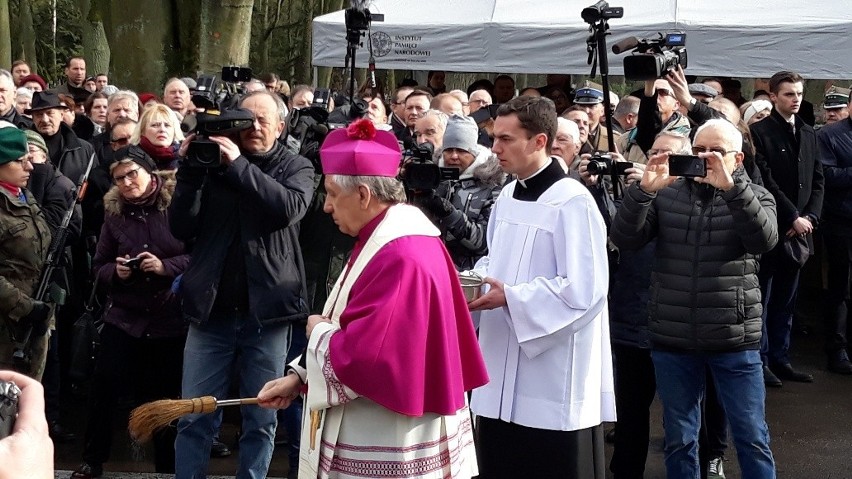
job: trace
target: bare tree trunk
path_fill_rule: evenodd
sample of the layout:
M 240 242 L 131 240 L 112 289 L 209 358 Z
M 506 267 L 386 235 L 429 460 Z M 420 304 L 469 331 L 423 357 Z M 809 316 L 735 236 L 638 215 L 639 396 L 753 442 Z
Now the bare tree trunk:
M 171 6 L 169 0 L 149 0 L 145 2 L 122 2 L 120 7 L 110 9 L 109 23 L 111 34 L 113 71 L 112 76 L 115 84 L 139 91 L 161 91 L 168 71 L 165 57 L 173 54 L 172 35 L 173 19 Z
M 9 8 L 9 4 L 8 0 L 0 0 L 0 65 L 11 65 L 12 59 L 12 47 Z
M 29 0 L 19 0 L 18 17 L 19 32 L 18 41 L 21 48 L 21 58 L 25 60 L 31 68 L 32 72 L 38 72 L 38 64 L 36 50 L 36 42 L 34 25 L 33 20 L 32 7 Z
M 104 29 L 102 12 L 98 11 L 96 6 L 92 4 L 91 0 L 77 0 L 77 5 L 80 10 L 82 18 L 82 29 L 81 33 L 83 46 L 83 50 L 86 61 L 87 69 L 91 74 L 107 73 L 109 70 L 111 53 L 109 43 Z
M 199 65 L 202 71 L 216 71 L 225 65 L 247 65 L 249 61 L 249 51 L 251 35 L 251 18 L 253 6 L 253 0 L 212 0 L 203 2 L 200 22 Z

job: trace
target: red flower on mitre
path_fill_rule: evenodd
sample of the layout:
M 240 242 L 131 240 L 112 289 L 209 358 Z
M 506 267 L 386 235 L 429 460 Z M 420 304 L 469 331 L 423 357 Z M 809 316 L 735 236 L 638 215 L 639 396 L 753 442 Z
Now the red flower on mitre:
M 349 125 L 346 130 L 347 134 L 350 139 L 365 140 L 373 140 L 376 135 L 376 128 L 370 119 L 359 119 Z

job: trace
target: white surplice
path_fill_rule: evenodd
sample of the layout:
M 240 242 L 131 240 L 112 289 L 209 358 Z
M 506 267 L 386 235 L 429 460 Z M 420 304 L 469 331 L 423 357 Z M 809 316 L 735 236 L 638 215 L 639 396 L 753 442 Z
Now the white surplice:
M 479 322 L 479 339 L 491 382 L 473 391 L 471 407 L 475 414 L 538 429 L 569 431 L 585 429 L 616 418 L 607 304 L 608 268 L 605 226 L 592 196 L 577 180 L 566 178 L 556 182 L 535 201 L 520 201 L 512 197 L 518 181 L 504 187 L 491 213 L 487 236 L 489 254 L 478 262 L 475 269 L 479 274 L 504 281 L 508 307 L 482 311 Z
M 299 479 L 316 479 L 412 478 L 421 479 L 471 478 L 478 474 L 469 407 L 465 406 L 452 415 L 426 413 L 419 417 L 401 415 L 359 395 L 336 378 L 329 358 L 329 344 L 331 336 L 340 329 L 340 316 L 345 309 L 351 288 L 369 262 L 383 246 L 397 238 L 410 235 L 439 236 L 439 231 L 415 208 L 406 204 L 392 206 L 366 243 L 355 261 L 344 270 L 330 294 L 324 312 L 331 315 L 332 323 L 319 323 L 312 331 L 306 352 L 306 370 L 298 366 L 299 358 L 289 364 L 308 385 L 300 448 Z M 311 445 L 311 423 L 309 411 L 322 411 L 322 421 Z

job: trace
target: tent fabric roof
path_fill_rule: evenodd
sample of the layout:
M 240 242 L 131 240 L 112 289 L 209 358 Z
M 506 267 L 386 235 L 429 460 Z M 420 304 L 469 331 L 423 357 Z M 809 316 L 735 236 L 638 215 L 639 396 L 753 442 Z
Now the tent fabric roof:
M 377 68 L 390 69 L 522 73 L 557 73 L 588 74 L 586 41 L 589 35 L 588 26 L 580 17 L 580 11 L 593 0 L 426 0 L 374 0 L 370 10 L 385 15 L 384 22 L 372 22 L 371 36 Z M 624 18 L 610 20 L 608 47 L 629 36 L 648 37 L 660 32 L 681 30 L 686 32 L 690 74 L 747 77 L 766 77 L 782 69 L 794 70 L 811 79 L 852 78 L 852 9 L 847 0 L 822 0 L 818 2 L 794 0 L 610 0 L 611 6 L 624 6 Z M 339 11 L 318 17 L 313 21 L 313 65 L 343 67 L 346 49 L 344 11 Z M 364 48 L 357 49 L 357 66 L 366 68 L 369 55 L 367 48 L 368 40 L 364 37 Z M 609 52 L 610 74 L 621 74 L 621 57 Z

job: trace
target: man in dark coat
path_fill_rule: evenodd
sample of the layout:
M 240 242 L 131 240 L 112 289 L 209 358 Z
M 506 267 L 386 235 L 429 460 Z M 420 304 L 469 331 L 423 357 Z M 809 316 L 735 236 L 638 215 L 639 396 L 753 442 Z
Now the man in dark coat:
M 0 69 L 0 120 L 9 122 L 19 128 L 24 129 L 31 128 L 33 124 L 31 120 L 17 112 L 15 105 L 16 88 L 14 84 L 12 75 L 6 70 Z
M 742 169 L 742 135 L 732 123 L 714 118 L 698 129 L 692 151 L 705 160 L 707 167 L 707 176 L 693 179 L 669 176 L 668 153 L 652 155 L 640 182 L 629 187 L 613 222 L 610 238 L 620 250 L 639 249 L 653 239 L 657 239 L 648 303 L 648 321 L 657 389 L 663 405 L 668 477 L 699 477 L 698 444 L 701 399 L 705 393 L 705 368 L 710 369 L 729 420 L 743 477 L 758 479 L 775 479 L 775 472 L 764 408 L 765 391 L 759 349 L 761 333 L 761 308 L 757 256 L 772 249 L 778 240 L 774 200 L 766 189 L 750 182 Z
M 823 233 L 828 261 L 828 294 L 826 300 L 826 335 L 825 348 L 828 359 L 827 367 L 830 372 L 847 375 L 852 374 L 852 365 L 847 354 L 848 340 L 848 318 L 850 307 L 850 282 L 852 282 L 852 118 L 847 117 L 825 126 L 819 130 L 818 139 L 821 162 L 825 172 L 825 225 Z M 852 100 L 847 99 L 848 107 L 852 110 Z
M 778 212 L 777 219 L 780 240 L 775 248 L 761 258 L 760 278 L 764 309 L 764 333 L 761 348 L 766 385 L 779 387 L 782 380 L 813 382 L 813 377 L 792 367 L 789 356 L 790 336 L 800 269 L 804 261 L 798 262 L 785 253 L 784 242 L 806 240 L 809 251 L 813 252 L 812 233 L 821 215 L 824 191 L 824 178 L 821 164 L 817 159 L 816 133 L 797 114 L 802 101 L 803 89 L 803 77 L 793 72 L 784 71 L 774 74 L 769 83 L 771 100 L 775 105 L 769 117 L 750 126 L 756 153 L 756 161 L 765 186 L 776 199 Z
M 169 209 L 170 228 L 176 238 L 194 244 L 190 265 L 182 277 L 179 289 L 185 318 L 191 321 L 185 351 L 182 397 L 214 396 L 227 398 L 232 367 L 239 364 L 240 396 L 254 397 L 266 382 L 283 375 L 292 322 L 306 320 L 308 313 L 304 283 L 304 266 L 298 240 L 299 224 L 311 200 L 314 188 L 314 170 L 307 159 L 291 153 L 277 140 L 283 130 L 284 105 L 280 97 L 263 89 L 243 97 L 239 105 L 255 114 L 254 127 L 240 132 L 237 143 L 224 136 L 209 137 L 222 149 L 221 167 L 212 169 L 196 167 L 184 162 L 178 170 L 175 194 Z M 276 422 L 275 411 L 252 407 L 244 408 L 238 477 L 266 477 L 273 450 Z M 176 477 L 203 477 L 208 465 L 214 429 L 214 415 L 190 415 L 180 419 L 176 444 Z M 185 156 L 191 136 L 181 146 L 181 156 Z

